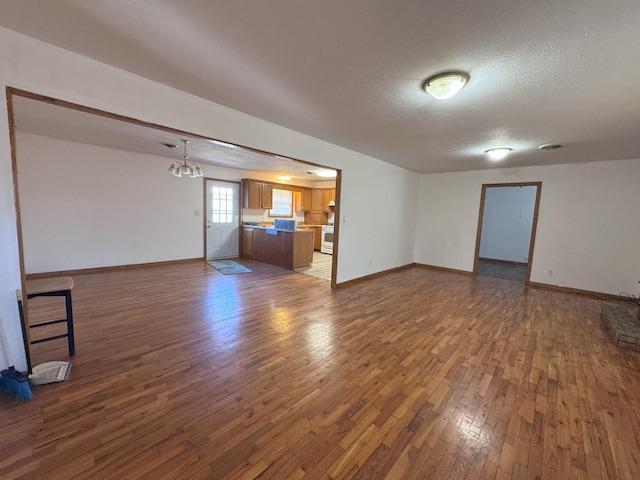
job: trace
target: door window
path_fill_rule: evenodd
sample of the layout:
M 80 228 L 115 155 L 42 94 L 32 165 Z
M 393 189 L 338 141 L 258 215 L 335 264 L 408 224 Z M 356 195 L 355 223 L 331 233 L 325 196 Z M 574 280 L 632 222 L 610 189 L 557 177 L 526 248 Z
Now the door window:
M 211 221 L 214 223 L 232 223 L 233 221 L 234 205 L 233 190 L 232 188 L 218 187 L 213 186 L 212 189 L 212 204 Z

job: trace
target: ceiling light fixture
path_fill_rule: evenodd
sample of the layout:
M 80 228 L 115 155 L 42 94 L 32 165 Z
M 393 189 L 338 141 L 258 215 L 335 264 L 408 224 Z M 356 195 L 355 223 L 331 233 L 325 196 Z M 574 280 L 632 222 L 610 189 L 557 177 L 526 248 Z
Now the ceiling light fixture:
M 316 171 L 316 175 L 320 177 L 327 178 L 333 178 L 337 176 L 337 172 L 333 170 L 321 170 L 317 172 Z
M 469 79 L 469 75 L 463 72 L 445 72 L 429 78 L 424 82 L 423 87 L 425 91 L 435 98 L 441 100 L 447 99 L 452 97 L 457 93 L 465 86 Z
M 283 181 L 286 181 L 291 180 L 292 177 L 288 175 L 280 175 L 278 178 Z
M 210 139 L 209 142 L 215 144 L 222 146 L 225 146 L 231 148 L 238 148 L 238 146 L 233 144 L 217 140 Z
M 487 150 L 484 152 L 493 160 L 500 160 L 506 157 L 512 150 L 511 148 L 505 147 L 501 147 L 499 148 L 495 148 Z
M 564 147 L 564 145 L 562 144 L 544 144 L 537 147 L 541 150 L 553 150 L 558 149 Z
M 172 164 L 169 169 L 170 173 L 177 177 L 187 176 L 193 178 L 198 177 L 202 177 L 203 173 L 199 166 L 193 163 L 188 161 L 189 157 L 188 156 L 186 147 L 190 140 L 181 139 L 184 145 L 183 163 L 177 161 Z

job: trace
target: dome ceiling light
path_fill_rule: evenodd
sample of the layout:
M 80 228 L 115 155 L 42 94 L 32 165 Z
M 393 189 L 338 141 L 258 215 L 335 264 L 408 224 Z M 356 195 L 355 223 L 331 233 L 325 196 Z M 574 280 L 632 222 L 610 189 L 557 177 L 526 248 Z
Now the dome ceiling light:
M 565 146 L 562 144 L 544 144 L 537 147 L 541 150 L 553 150 L 562 148 Z
M 469 75 L 463 72 L 445 72 L 429 78 L 424 82 L 423 87 L 425 91 L 435 98 L 441 100 L 447 99 L 452 97 L 457 93 L 465 86 L 469 79 Z
M 485 152 L 491 159 L 496 161 L 504 159 L 512 150 L 511 148 L 505 147 L 501 147 L 499 148 L 495 148 L 487 150 Z

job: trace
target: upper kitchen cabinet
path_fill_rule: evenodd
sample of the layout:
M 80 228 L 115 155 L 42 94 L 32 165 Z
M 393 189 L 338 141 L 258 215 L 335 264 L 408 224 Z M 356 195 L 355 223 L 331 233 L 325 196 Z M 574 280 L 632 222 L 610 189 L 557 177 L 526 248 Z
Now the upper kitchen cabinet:
M 310 189 L 302 189 L 301 194 L 301 210 L 307 212 L 311 211 L 312 198 L 312 194 Z
M 271 209 L 273 204 L 272 201 L 273 188 L 272 184 L 249 179 L 243 179 L 243 208 L 262 209 Z
M 320 212 L 324 211 L 324 190 L 320 189 L 311 190 L 311 212 Z
M 329 206 L 330 202 L 335 202 L 335 194 L 336 190 L 334 189 L 326 189 L 324 190 L 323 201 L 323 211 L 328 213 L 329 211 Z

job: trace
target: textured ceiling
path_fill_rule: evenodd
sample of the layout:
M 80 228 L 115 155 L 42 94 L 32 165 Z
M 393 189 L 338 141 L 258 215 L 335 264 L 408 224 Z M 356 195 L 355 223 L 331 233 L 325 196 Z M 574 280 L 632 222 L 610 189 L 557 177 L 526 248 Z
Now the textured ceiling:
M 14 125 L 19 132 L 31 133 L 76 142 L 165 157 L 172 160 L 166 162 L 167 169 L 172 162 L 183 158 L 183 148 L 182 139 L 188 140 L 187 151 L 190 161 L 201 164 L 207 174 L 205 163 L 235 169 L 265 172 L 274 182 L 287 183 L 278 179 L 279 175 L 289 175 L 293 181 L 298 180 L 309 182 L 324 182 L 333 180 L 316 176 L 317 172 L 333 170 L 299 162 L 279 156 L 231 145 L 223 145 L 209 140 L 127 122 L 104 116 L 97 115 L 15 95 L 13 99 Z M 168 148 L 165 144 L 179 146 L 176 148 Z
M 640 1 L 562 0 L 488 0 L 480 2 L 465 0 L 353 0 L 346 2 L 273 0 L 249 1 L 147 0 L 21 0 L 0 0 L 0 25 L 283 126 L 421 173 L 632 158 L 640 158 Z M 472 76 L 468 85 L 454 98 L 439 102 L 420 90 L 423 80 L 439 71 L 464 70 Z M 482 151 L 495 146 L 511 146 L 514 153 L 501 163 L 488 162 Z M 538 145 L 561 142 L 566 148 L 540 152 Z

